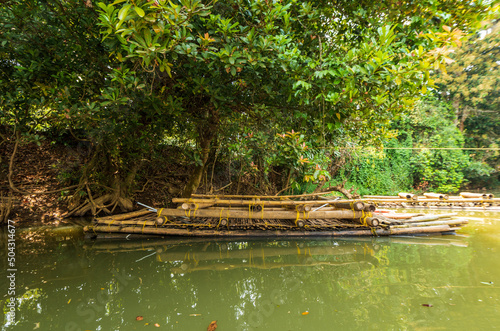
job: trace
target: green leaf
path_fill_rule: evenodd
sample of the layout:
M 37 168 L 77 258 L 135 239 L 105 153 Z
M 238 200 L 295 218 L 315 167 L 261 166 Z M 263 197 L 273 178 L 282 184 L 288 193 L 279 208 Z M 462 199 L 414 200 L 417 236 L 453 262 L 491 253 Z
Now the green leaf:
M 107 11 L 107 5 L 105 3 L 101 2 L 100 1 L 97 5 L 103 9 L 105 11 Z
M 137 13 L 140 17 L 144 17 L 145 13 L 143 9 L 139 7 L 135 6 L 134 8 Z
M 121 8 L 118 14 L 118 17 L 120 21 L 123 21 L 126 17 L 132 5 L 128 4 Z

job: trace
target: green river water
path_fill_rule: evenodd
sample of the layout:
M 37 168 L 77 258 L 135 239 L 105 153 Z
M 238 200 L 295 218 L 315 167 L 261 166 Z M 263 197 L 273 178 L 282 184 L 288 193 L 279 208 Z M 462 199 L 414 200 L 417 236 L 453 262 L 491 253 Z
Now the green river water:
M 15 268 L 15 319 L 9 312 L 9 288 L 11 284 L 8 269 L 7 229 L 2 228 L 0 251 L 0 305 L 4 312 L 0 330 L 201 330 L 205 330 L 212 321 L 217 321 L 218 330 L 484 330 L 500 328 L 500 212 L 458 212 L 460 216 L 470 218 L 470 223 L 455 236 L 286 240 L 280 241 L 244 240 L 232 241 L 155 239 L 138 241 L 85 241 L 79 227 L 72 227 L 16 229 Z M 447 213 L 451 211 L 424 211 L 430 213 Z

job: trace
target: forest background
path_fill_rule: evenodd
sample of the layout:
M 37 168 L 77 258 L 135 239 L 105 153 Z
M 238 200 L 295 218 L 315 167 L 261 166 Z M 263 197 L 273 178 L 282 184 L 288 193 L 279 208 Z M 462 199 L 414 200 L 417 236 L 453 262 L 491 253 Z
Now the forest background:
M 453 193 L 462 190 L 497 190 L 500 186 L 500 136 L 499 94 L 500 32 L 498 1 L 438 0 L 410 1 L 355 1 L 239 0 L 217 1 L 183 0 L 176 1 L 2 0 L 0 10 L 0 221 L 37 215 L 50 218 L 131 210 L 136 200 L 156 206 L 167 206 L 173 197 L 200 192 L 216 194 L 271 194 L 334 191 L 350 198 L 365 194 L 392 195 L 400 191 Z

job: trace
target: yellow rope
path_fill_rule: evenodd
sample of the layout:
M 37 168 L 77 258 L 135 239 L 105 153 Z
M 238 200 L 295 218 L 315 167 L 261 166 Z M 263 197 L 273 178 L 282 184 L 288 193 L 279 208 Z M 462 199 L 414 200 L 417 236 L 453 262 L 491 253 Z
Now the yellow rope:
M 146 225 L 147 220 L 146 222 L 145 220 L 142 228 L 141 232 L 142 234 Z
M 115 220 L 113 218 L 111 222 L 111 223 L 108 224 L 108 231 L 110 231 L 110 228 L 112 224 L 113 224 Z
M 168 221 L 169 223 L 169 220 L 167 216 L 165 214 L 164 218 L 165 216 L 165 221 L 163 225 L 164 227 Z
M 160 217 L 162 212 L 164 208 L 162 208 L 158 211 L 157 216 Z
M 193 215 L 194 218 L 196 214 L 197 209 L 198 211 L 199 206 L 200 205 L 195 203 L 195 209 Z

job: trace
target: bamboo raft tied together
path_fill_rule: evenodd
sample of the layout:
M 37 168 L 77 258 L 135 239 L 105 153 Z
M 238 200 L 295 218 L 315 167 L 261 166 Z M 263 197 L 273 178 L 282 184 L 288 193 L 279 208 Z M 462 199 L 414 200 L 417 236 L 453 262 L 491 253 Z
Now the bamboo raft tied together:
M 392 213 L 379 214 L 376 210 L 376 206 L 369 201 L 351 200 L 294 200 L 290 198 L 279 200 L 248 196 L 223 197 L 209 196 L 197 196 L 189 199 L 172 199 L 178 204 L 178 208 L 147 209 L 125 214 L 96 218 L 93 225 L 85 227 L 85 231 L 90 234 L 105 233 L 172 236 L 201 237 L 302 237 L 313 236 L 322 237 L 351 236 L 377 236 L 443 233 L 451 232 L 468 223 L 463 219 L 454 220 L 450 219 L 457 214 L 432 215 Z M 404 201 L 415 201 L 413 195 L 402 193 Z

